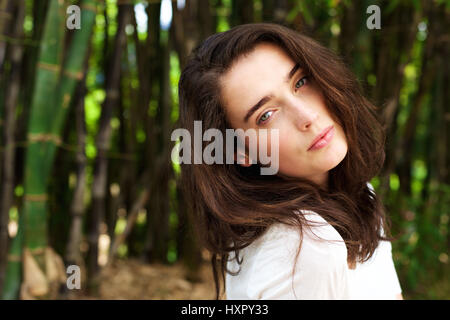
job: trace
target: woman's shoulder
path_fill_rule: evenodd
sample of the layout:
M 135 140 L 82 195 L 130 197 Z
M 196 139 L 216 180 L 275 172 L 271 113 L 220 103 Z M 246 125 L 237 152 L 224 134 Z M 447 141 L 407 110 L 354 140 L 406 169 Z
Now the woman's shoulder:
M 293 257 L 300 247 L 300 259 L 307 260 L 313 259 L 328 260 L 332 259 L 337 262 L 347 262 L 347 250 L 344 242 L 337 230 L 318 214 L 312 211 L 303 210 L 298 213 L 303 214 L 308 223 L 308 226 L 303 226 L 301 236 L 298 227 L 279 223 L 270 226 L 262 236 L 253 243 L 254 249 L 258 251 L 256 257 L 260 260 L 265 257 L 278 256 L 281 258 L 285 256 Z
M 347 252 L 345 244 L 340 236 L 333 227 L 317 214 L 313 212 L 303 212 L 308 221 L 313 225 L 309 228 L 303 228 L 300 243 L 300 234 L 297 227 L 283 224 L 276 224 L 271 226 L 262 237 L 251 245 L 255 245 L 246 259 L 244 254 L 248 279 L 246 283 L 247 293 L 250 297 L 274 299 L 281 298 L 294 298 L 292 291 L 292 272 L 296 273 L 294 279 L 298 297 L 309 298 L 328 297 L 327 292 L 331 290 L 330 297 L 336 292 L 336 297 L 341 297 L 341 291 L 346 282 L 345 278 L 347 267 Z
M 307 223 L 307 225 L 302 226 L 302 239 L 309 240 L 326 240 L 343 242 L 342 238 L 335 228 L 316 212 L 309 210 L 300 210 L 296 213 L 303 215 Z M 282 223 L 276 223 L 269 227 L 260 239 L 260 242 L 265 242 L 271 240 L 282 240 L 285 238 L 299 238 L 299 231 L 298 227 L 289 225 Z

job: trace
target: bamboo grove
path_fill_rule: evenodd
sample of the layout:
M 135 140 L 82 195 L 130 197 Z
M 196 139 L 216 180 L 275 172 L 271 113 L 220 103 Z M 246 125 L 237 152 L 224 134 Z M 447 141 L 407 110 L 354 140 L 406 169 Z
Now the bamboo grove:
M 204 261 L 204 253 L 198 244 L 186 211 L 186 202 L 179 185 L 179 167 L 170 160 L 172 145 L 170 134 L 177 125 L 178 111 L 177 85 L 180 72 L 188 55 L 198 42 L 213 33 L 227 30 L 235 25 L 252 22 L 276 22 L 307 33 L 340 54 L 357 75 L 368 97 L 377 105 L 387 133 L 386 160 L 382 173 L 371 181 L 392 218 L 392 231 L 397 240 L 393 244 L 394 258 L 406 298 L 449 298 L 449 234 L 450 182 L 449 177 L 450 65 L 450 3 L 445 0 L 384 1 L 202 0 L 173 1 L 89 0 L 0 0 L 0 292 L 3 299 L 51 299 L 65 297 L 66 266 L 73 265 L 81 266 L 84 288 L 95 294 L 99 288 L 101 270 L 118 259 L 138 258 L 144 263 L 183 263 L 188 281 L 198 281 L 198 268 Z M 371 30 L 366 27 L 366 8 L 373 3 L 381 7 L 381 30 Z M 69 29 L 66 24 L 69 5 L 77 5 L 81 10 L 80 29 Z M 173 8 L 169 27 L 163 26 L 161 11 L 171 3 Z

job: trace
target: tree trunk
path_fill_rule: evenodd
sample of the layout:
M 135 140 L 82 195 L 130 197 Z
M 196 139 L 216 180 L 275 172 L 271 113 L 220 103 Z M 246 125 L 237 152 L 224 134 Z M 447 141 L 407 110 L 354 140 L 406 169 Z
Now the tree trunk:
M 149 198 L 150 190 L 144 188 L 141 192 L 139 196 L 135 202 L 132 206 L 129 213 L 128 213 L 126 226 L 124 231 L 119 235 L 115 238 L 110 247 L 110 251 L 109 255 L 108 264 L 112 263 L 119 247 L 126 239 L 132 230 L 136 221 L 139 211 L 144 208 Z
M 254 22 L 254 2 L 251 0 L 232 0 L 232 10 L 230 20 L 230 26 L 236 26 L 242 24 L 250 23 Z
M 193 227 L 195 222 L 196 221 L 191 221 L 192 217 L 186 209 L 192 207 L 187 205 L 187 201 L 191 199 L 185 199 L 180 185 L 178 183 L 177 187 L 178 221 L 177 240 L 178 257 L 187 268 L 187 273 L 186 277 L 189 281 L 196 282 L 202 280 L 199 272 L 199 268 L 202 261 L 202 257 L 201 250 L 198 238 Z
M 286 19 L 290 11 L 294 7 L 294 2 L 287 0 L 262 0 L 263 7 L 262 12 L 263 21 L 268 22 L 276 23 L 278 24 L 287 25 Z M 245 20 L 240 20 L 240 23 L 246 23 Z
M 186 2 L 186 6 L 181 10 L 174 9 L 172 28 L 174 33 L 173 36 L 174 38 L 173 45 L 178 54 L 180 64 L 180 68 L 183 68 L 186 62 L 187 57 L 192 51 L 195 46 L 201 41 L 205 39 L 211 34 L 215 33 L 216 27 L 214 20 L 211 14 L 212 9 L 208 1 L 202 0 L 195 0 Z M 197 10 L 198 7 L 202 7 L 202 10 Z M 205 24 L 201 24 L 201 22 L 205 22 Z
M 414 98 L 409 116 L 405 125 L 404 133 L 401 138 L 401 152 L 402 156 L 399 160 L 398 169 L 400 185 L 403 194 L 409 198 L 411 195 L 411 186 L 412 164 L 414 157 L 415 136 L 421 108 L 423 104 L 426 94 L 429 90 L 435 78 L 435 68 L 436 64 L 432 58 L 435 48 L 434 49 L 436 35 L 433 26 L 435 20 L 430 20 L 429 32 L 424 47 L 421 62 L 421 72 L 418 83 L 418 88 Z
M 142 91 L 148 88 L 150 95 L 148 96 L 149 102 L 154 102 L 157 98 L 153 97 L 160 93 L 159 90 L 154 90 L 155 85 L 158 78 L 161 74 L 160 69 L 161 63 L 160 50 L 160 36 L 161 32 L 159 20 L 159 15 L 161 3 L 152 3 L 147 7 L 148 23 L 148 34 L 145 45 L 145 55 L 150 63 L 148 64 L 149 78 L 140 72 L 139 76 L 143 85 L 140 89 Z M 144 126 L 146 135 L 145 161 L 150 169 L 149 177 L 147 182 L 148 186 L 155 182 L 155 177 L 157 169 L 156 148 L 157 130 L 154 115 L 149 113 L 149 105 L 143 105 Z M 153 235 L 152 224 L 154 204 L 150 201 L 146 206 L 147 215 L 146 218 L 146 237 L 144 245 L 144 250 L 141 259 L 144 261 L 150 261 L 153 248 Z M 150 199 L 153 199 L 153 193 L 150 193 Z M 175 10 L 174 15 L 174 19 L 177 11 Z M 152 192 L 151 187 L 149 192 Z M 186 5 L 190 4 L 189 1 Z M 174 20 L 172 24 L 173 28 Z
M 136 184 L 137 162 L 134 156 L 137 152 L 137 137 L 139 113 L 141 112 L 139 89 L 134 89 L 131 84 L 133 75 L 132 68 L 136 67 L 133 63 L 128 54 L 126 56 L 126 74 L 124 78 L 129 80 L 122 84 L 122 91 L 125 97 L 124 102 L 129 101 L 126 105 L 123 103 L 122 113 L 119 117 L 122 123 L 120 127 L 121 139 L 120 145 L 122 152 L 126 155 L 121 164 L 119 172 L 120 195 L 121 201 L 126 209 L 128 215 L 131 212 L 133 203 L 139 191 Z M 133 229 L 128 239 L 128 256 L 137 256 L 141 253 L 136 244 L 140 239 L 137 239 L 136 229 Z M 134 30 L 134 41 L 136 41 L 137 33 L 137 27 Z M 147 99 L 148 93 L 142 98 Z M 129 116 L 124 117 L 125 113 Z M 135 15 L 131 15 L 133 19 Z M 136 46 L 136 51 L 139 49 Z
M 192 217 L 186 210 L 188 206 L 184 203 L 190 199 L 184 199 L 180 186 L 180 181 L 177 179 L 177 207 L 178 221 L 177 238 L 176 240 L 178 257 L 187 268 L 188 273 L 187 276 L 188 280 L 195 281 L 199 279 L 199 267 L 202 261 L 200 245 L 196 236 L 192 231 L 195 221 L 191 221 Z M 172 43 L 178 55 L 181 71 L 184 67 L 188 56 L 192 50 L 199 42 L 215 32 L 216 28 L 216 24 L 211 24 L 209 29 L 203 29 L 197 22 L 203 20 L 196 16 L 196 12 L 188 5 L 181 11 L 177 10 L 174 12 L 173 31 L 172 35 L 173 39 Z M 208 10 L 205 9 L 198 14 L 207 15 Z M 198 30 L 203 30 L 200 34 Z
M 0 73 L 1 75 L 5 59 L 7 47 L 7 37 L 11 34 L 9 33 L 10 25 L 17 24 L 13 21 L 21 18 L 17 16 L 13 12 L 14 10 L 14 1 L 8 0 L 0 0 L 0 37 L 4 38 L 0 40 Z
M 158 104 L 158 110 L 155 123 L 158 125 L 157 132 L 157 153 L 155 156 L 156 160 L 154 168 L 154 178 L 158 187 L 153 190 L 150 205 L 151 208 L 149 226 L 149 233 L 147 238 L 153 245 L 147 253 L 150 261 L 155 261 L 167 262 L 167 255 L 169 235 L 169 182 L 171 169 L 170 154 L 171 141 L 170 140 L 171 122 L 170 118 L 172 106 L 170 87 L 170 60 L 171 38 L 169 35 L 166 41 L 161 46 L 160 56 L 162 57 L 161 71 L 161 75 L 159 83 L 160 93 Z M 150 241 L 148 237 L 152 238 Z
M 5 115 L 4 119 L 3 136 L 4 149 L 2 165 L 2 176 L 0 193 L 0 295 L 3 290 L 3 287 L 7 257 L 8 243 L 8 233 L 9 211 L 13 199 L 15 160 L 15 142 L 16 116 L 16 107 L 18 99 L 20 84 L 20 71 L 23 52 L 23 48 L 21 44 L 17 43 L 10 45 L 9 50 L 10 61 L 11 65 L 7 89 L 6 87 L 4 110 Z M 25 2 L 23 0 L 16 2 L 16 7 L 14 29 L 11 36 L 16 39 L 21 39 L 23 34 L 23 24 L 25 13 Z
M 380 36 L 380 42 L 375 42 L 374 46 L 380 47 L 380 53 L 376 62 L 377 73 L 376 76 L 376 86 L 373 92 L 375 102 L 383 107 L 381 109 L 381 117 L 385 130 L 387 138 L 386 143 L 386 158 L 384 166 L 380 175 L 380 190 L 379 195 L 381 199 L 384 199 L 389 191 L 389 183 L 390 175 L 395 169 L 399 155 L 399 149 L 398 145 L 400 141 L 396 134 L 397 130 L 397 121 L 400 92 L 404 82 L 404 73 L 406 65 L 410 62 L 418 23 L 421 17 L 421 12 L 417 12 L 411 4 L 407 5 L 401 4 L 396 7 L 391 15 L 384 20 L 391 22 L 383 26 Z
M 106 97 L 102 107 L 100 119 L 99 129 L 96 140 L 97 154 L 94 165 L 94 175 L 92 187 L 92 213 L 90 218 L 90 222 L 88 240 L 89 245 L 88 258 L 88 288 L 90 292 L 95 293 L 98 289 L 98 278 L 99 274 L 98 255 L 98 240 L 100 232 L 100 224 L 103 220 L 105 215 L 106 184 L 107 180 L 107 168 L 108 164 L 107 153 L 109 149 L 111 133 L 110 121 L 113 113 L 113 109 L 117 106 L 119 96 L 120 74 L 120 64 L 123 50 L 126 46 L 126 40 L 125 27 L 129 22 L 129 18 L 132 11 L 132 5 L 128 4 L 118 4 L 118 14 L 117 19 L 118 27 L 113 47 L 111 59 L 108 64 L 108 69 L 106 83 Z
M 340 24 L 341 28 L 338 41 L 339 49 L 340 54 L 344 57 L 346 62 L 350 65 L 354 64 L 353 63 L 353 59 L 355 51 L 355 46 L 357 42 L 357 38 L 361 23 L 360 24 L 361 20 L 364 16 L 363 3 L 359 1 L 354 1 L 356 2 L 342 3 L 343 9 L 342 19 Z
M 79 248 L 82 236 L 83 215 L 85 210 L 84 198 L 86 179 L 86 172 L 87 160 L 85 152 L 86 139 L 85 108 L 84 102 L 86 90 L 84 82 L 83 80 L 79 85 L 77 97 L 78 97 L 78 101 L 75 107 L 76 108 L 75 115 L 77 141 L 76 164 L 77 169 L 76 180 L 76 184 L 70 208 L 70 214 L 71 220 L 68 239 L 66 244 L 65 261 L 66 265 L 81 265 L 81 253 Z

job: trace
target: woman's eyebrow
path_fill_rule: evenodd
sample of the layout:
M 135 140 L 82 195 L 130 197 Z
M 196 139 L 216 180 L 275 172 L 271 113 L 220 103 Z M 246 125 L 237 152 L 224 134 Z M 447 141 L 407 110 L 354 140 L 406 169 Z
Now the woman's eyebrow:
M 244 122 L 248 122 L 248 119 L 261 107 L 268 102 L 273 98 L 272 94 L 265 96 L 257 102 L 254 106 L 249 109 L 245 117 L 244 118 Z M 300 63 L 296 63 L 289 73 L 287 74 L 285 78 L 285 82 L 289 82 L 300 67 Z

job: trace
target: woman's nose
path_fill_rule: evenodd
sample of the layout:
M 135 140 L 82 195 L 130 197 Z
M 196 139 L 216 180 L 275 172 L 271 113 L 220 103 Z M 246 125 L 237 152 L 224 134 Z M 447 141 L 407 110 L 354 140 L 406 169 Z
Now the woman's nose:
M 295 123 L 296 127 L 301 131 L 307 131 L 316 120 L 318 119 L 319 115 L 317 108 L 310 104 L 305 103 L 304 101 L 299 101 L 298 99 L 292 103 L 292 108 L 293 118 L 292 118 Z

